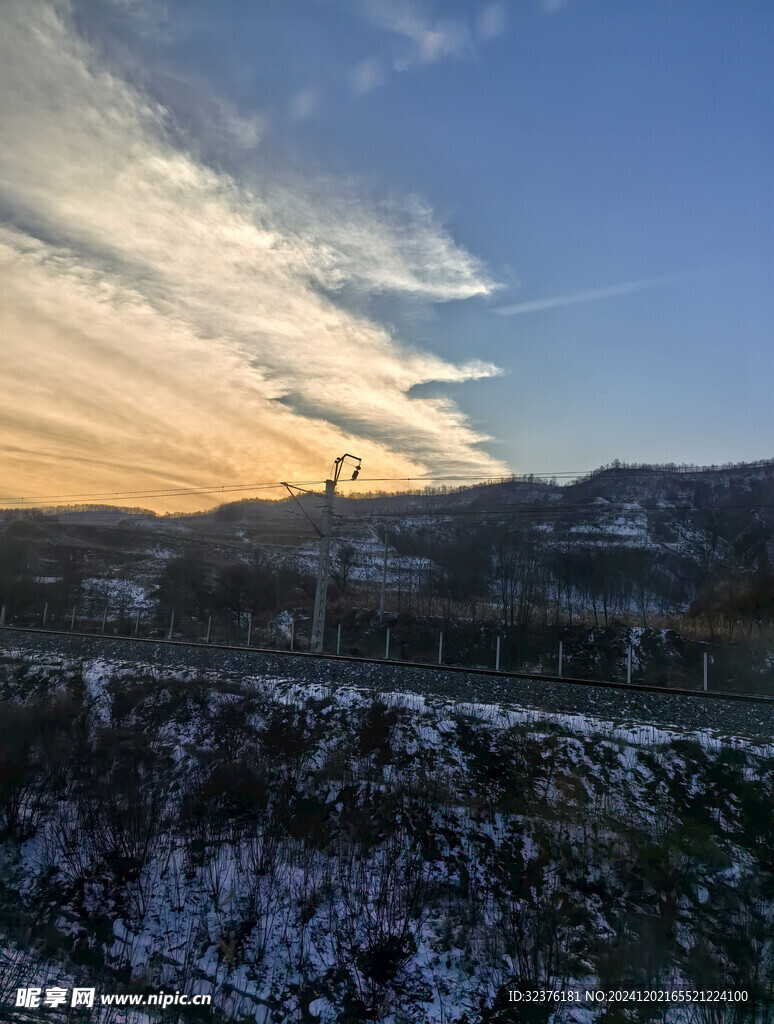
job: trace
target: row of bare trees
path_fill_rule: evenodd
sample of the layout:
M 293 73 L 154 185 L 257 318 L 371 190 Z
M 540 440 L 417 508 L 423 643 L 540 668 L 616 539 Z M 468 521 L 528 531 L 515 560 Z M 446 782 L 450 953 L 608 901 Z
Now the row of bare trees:
M 550 533 L 537 524 L 518 525 L 483 529 L 459 529 L 443 537 L 422 532 L 401 535 L 396 541 L 397 561 L 396 573 L 404 576 L 405 607 L 419 614 L 442 614 L 446 621 L 456 616 L 498 618 L 508 627 L 567 623 L 572 627 L 574 619 L 591 618 L 596 626 L 608 626 L 614 619 L 625 619 L 647 626 L 649 618 L 677 612 L 693 594 L 693 581 L 680 573 L 685 567 L 665 566 L 651 549 L 624 546 L 603 540 L 583 544 L 567 536 Z
M 770 588 L 767 564 L 768 532 L 748 522 L 731 545 L 729 524 L 719 511 L 701 511 L 650 515 L 648 543 L 626 536 L 618 540 L 581 512 L 571 521 L 544 513 L 506 518 L 494 515 L 437 526 L 397 526 L 389 533 L 388 606 L 391 611 L 422 617 L 498 620 L 510 628 L 590 622 L 604 627 L 617 620 L 648 627 L 654 619 L 681 615 L 692 601 L 694 618 L 703 621 L 710 633 L 740 634 L 772 622 L 773 611 L 762 592 Z M 168 624 L 174 610 L 177 623 L 206 623 L 210 615 L 238 630 L 247 616 L 269 619 L 282 609 L 310 608 L 314 592 L 313 564 L 301 554 L 256 548 L 224 549 L 191 540 L 180 546 L 182 553 L 167 560 L 148 593 L 160 624 Z M 132 579 L 130 549 L 147 543 L 124 528 L 95 528 L 85 533 L 103 552 L 114 551 L 116 564 L 109 570 L 87 565 L 97 557 L 86 544 L 68 542 L 52 525 L 33 518 L 14 520 L 0 534 L 0 602 L 6 607 L 6 619 L 40 618 L 44 605 L 61 624 L 77 603 L 80 615 L 100 620 L 106 603 L 104 595 L 85 600 L 80 584 L 87 573 L 106 572 L 105 581 Z M 343 610 L 379 606 L 382 572 L 382 535 L 378 538 L 342 538 L 334 544 L 330 599 Z M 129 598 L 111 598 L 110 618 L 129 622 L 135 609 Z

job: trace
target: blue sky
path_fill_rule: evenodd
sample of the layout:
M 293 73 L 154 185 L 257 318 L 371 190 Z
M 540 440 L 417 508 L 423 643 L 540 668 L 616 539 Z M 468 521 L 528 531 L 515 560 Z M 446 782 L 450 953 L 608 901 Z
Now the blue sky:
M 0 86 L 13 101 L 0 116 L 0 247 L 6 269 L 0 308 L 6 358 L 0 379 L 7 398 L 1 456 L 7 500 L 19 496 L 176 488 L 292 478 L 320 479 L 340 448 L 362 454 L 369 477 L 583 471 L 612 460 L 713 463 L 770 457 L 772 435 L 772 135 L 774 11 L 766 2 L 564 0 L 440 3 L 363 0 L 145 2 L 141 0 L 9 0 Z

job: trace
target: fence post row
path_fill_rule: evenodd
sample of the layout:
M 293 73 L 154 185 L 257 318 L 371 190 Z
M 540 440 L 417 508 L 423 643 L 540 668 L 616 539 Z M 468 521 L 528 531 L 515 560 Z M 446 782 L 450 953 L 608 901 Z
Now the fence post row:
M 705 650 L 702 654 L 702 690 L 708 692 L 709 660 L 709 652 Z M 633 646 L 630 642 L 626 650 L 626 685 L 632 684 Z M 501 668 L 502 637 L 497 634 L 495 652 L 495 671 L 499 672 Z M 558 650 L 558 677 L 563 678 L 564 656 L 563 641 L 559 639 Z M 442 665 L 444 654 L 444 632 L 439 631 L 437 664 Z M 105 603 L 100 632 L 105 635 L 110 607 L 109 601 Z M 391 647 L 391 629 L 387 626 L 385 638 L 385 660 L 389 660 Z M 295 651 L 295 618 L 291 618 L 289 651 Z M 248 620 L 247 646 L 251 647 L 253 620 L 253 615 L 249 612 Z M 7 606 L 3 603 L 0 607 L 0 628 L 7 624 Z M 73 606 L 70 618 L 70 631 L 75 632 L 77 609 L 77 601 Z M 342 624 L 337 625 L 336 654 L 341 654 Z M 173 608 L 168 633 L 168 639 L 173 640 L 176 612 Z M 134 635 L 138 636 L 142 609 L 137 608 L 134 625 Z M 212 614 L 208 618 L 205 643 L 209 644 L 211 640 L 212 624 Z M 42 614 L 43 628 L 47 625 L 48 619 L 49 603 L 45 601 Z

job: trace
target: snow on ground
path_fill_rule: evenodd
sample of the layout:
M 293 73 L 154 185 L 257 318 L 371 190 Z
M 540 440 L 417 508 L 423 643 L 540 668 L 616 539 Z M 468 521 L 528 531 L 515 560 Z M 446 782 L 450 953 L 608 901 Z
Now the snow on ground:
M 138 582 L 115 578 L 106 579 L 91 577 L 83 580 L 81 584 L 81 592 L 84 598 L 88 600 L 106 602 L 114 611 L 118 608 L 123 608 L 126 612 L 151 609 L 153 602 L 149 595 L 148 589 Z
M 369 925 L 368 920 L 352 920 L 353 895 L 342 890 L 331 903 L 320 903 L 300 932 L 295 914 L 308 897 L 310 873 L 330 878 L 330 857 L 312 847 L 262 868 L 266 839 L 247 834 L 217 848 L 188 846 L 173 835 L 162 835 L 135 881 L 127 883 L 124 909 L 112 917 L 105 959 L 160 988 L 217 993 L 221 1012 L 230 1020 L 249 1012 L 250 1019 L 265 1024 L 300 1018 L 300 1001 L 289 1018 L 278 1011 L 278 992 L 289 993 L 303 975 L 332 978 L 341 957 L 331 939 Z M 663 724 L 649 726 L 591 715 L 453 700 L 435 695 L 309 683 L 274 674 L 229 676 L 199 669 L 165 669 L 138 662 L 90 659 L 80 662 L 42 657 L 29 659 L 27 676 L 40 677 L 57 686 L 63 675 L 82 673 L 92 733 L 112 722 L 115 686 L 138 679 L 148 681 L 148 701 L 159 709 L 155 720 L 158 742 L 173 754 L 173 793 L 216 748 L 213 729 L 220 716 L 232 712 L 246 721 L 261 721 L 271 708 L 304 709 L 327 724 L 299 779 L 321 769 L 335 751 L 346 723 L 378 702 L 403 713 L 396 727 L 400 748 L 420 763 L 434 750 L 449 772 L 466 764 L 456 739 L 459 719 L 485 724 L 487 736 L 519 729 L 548 756 L 554 739 L 587 788 L 595 781 L 613 789 L 625 778 L 647 813 L 647 791 L 654 781 L 638 750 L 673 750 L 678 743 L 694 742 L 711 754 L 736 743 L 708 730 L 679 730 Z M 401 983 L 405 992 L 421 993 L 410 1017 L 385 1010 L 379 1019 L 388 1024 L 411 1020 L 439 1024 L 475 1010 L 482 992 L 490 994 L 516 974 L 514 964 L 505 958 L 500 968 L 486 977 L 477 972 L 477 951 L 451 938 L 441 943 L 438 920 L 427 914 L 416 926 L 417 949 L 404 968 Z M 2 865 L 26 893 L 53 857 L 63 883 L 74 869 L 72 859 L 63 858 L 55 829 L 46 841 L 39 835 L 21 845 L 18 863 Z M 83 980 L 78 973 L 50 966 L 11 944 L 0 955 L 11 979 L 11 966 L 24 962 L 24 984 L 73 986 Z M 330 991 L 316 991 L 307 1008 L 324 1024 L 340 1020 L 341 1006 L 332 981 Z M 361 882 L 367 915 L 378 873 L 390 868 L 377 846 Z M 499 812 L 490 823 L 475 826 L 488 843 L 503 843 L 508 836 L 509 820 Z M 377 783 L 361 777 L 358 790 L 386 791 L 399 770 L 388 764 Z M 738 741 L 751 763 L 774 756 L 774 745 Z M 327 801 L 342 811 L 347 783 L 331 777 Z M 135 1011 L 111 1015 L 109 1024 L 143 1024 L 153 1017 Z M 61 914 L 58 929 L 77 938 L 84 931 L 68 911 Z M 99 898 L 96 876 L 84 893 L 87 913 L 97 913 Z M 532 837 L 525 833 L 521 847 L 525 865 L 537 855 Z M 586 1007 L 563 1020 L 591 1021 L 599 1011 Z M 207 708 L 180 699 L 190 685 L 192 702 L 207 694 Z M 61 819 L 65 844 L 72 824 L 63 805 Z M 246 936 L 237 931 L 246 912 L 252 924 Z M 600 774 L 594 753 L 604 753 L 607 774 Z M 19 701 L 27 691 L 22 680 L 11 697 Z M 576 977 L 567 984 L 594 984 L 594 977 Z M 546 800 L 553 791 L 552 772 L 547 773 Z

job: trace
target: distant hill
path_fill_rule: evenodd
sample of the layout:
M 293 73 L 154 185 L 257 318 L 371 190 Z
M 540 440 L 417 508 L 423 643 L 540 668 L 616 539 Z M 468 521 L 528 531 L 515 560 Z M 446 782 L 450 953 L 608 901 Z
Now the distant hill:
M 408 567 L 428 563 L 423 585 L 452 594 L 458 603 L 471 594 L 494 595 L 510 605 L 512 617 L 529 622 L 535 608 L 554 607 L 554 619 L 563 607 L 570 620 L 576 608 L 590 609 L 596 622 L 618 616 L 684 613 L 697 599 L 708 600 L 717 586 L 737 587 L 770 573 L 774 561 L 774 460 L 721 467 L 700 467 L 612 464 L 566 484 L 526 476 L 460 488 L 362 496 L 336 496 L 334 511 L 334 546 L 349 545 L 354 574 L 373 571 L 386 532 L 393 553 L 403 556 Z M 274 558 L 293 558 L 298 577 L 313 571 L 321 495 L 306 493 L 278 500 L 244 499 L 196 514 L 159 516 L 145 509 L 87 505 L 3 511 L 0 521 L 0 572 L 13 575 L 20 560 L 35 579 L 120 578 L 152 588 L 169 561 L 185 557 L 214 575 L 224 563 L 247 564 L 258 548 Z

